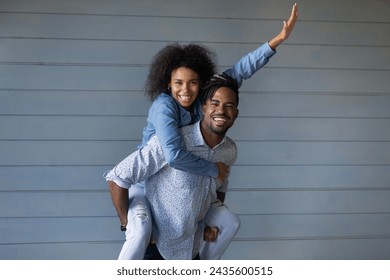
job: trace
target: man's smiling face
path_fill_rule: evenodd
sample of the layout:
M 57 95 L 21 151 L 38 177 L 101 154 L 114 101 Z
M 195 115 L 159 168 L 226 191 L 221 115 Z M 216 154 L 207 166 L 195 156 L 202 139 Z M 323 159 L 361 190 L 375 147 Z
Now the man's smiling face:
M 233 124 L 238 115 L 237 103 L 237 99 L 236 94 L 232 89 L 225 87 L 219 87 L 216 91 L 213 97 L 206 101 L 205 105 L 203 105 L 203 123 L 202 127 L 209 130 L 211 132 L 220 136 L 224 136 L 228 130 Z

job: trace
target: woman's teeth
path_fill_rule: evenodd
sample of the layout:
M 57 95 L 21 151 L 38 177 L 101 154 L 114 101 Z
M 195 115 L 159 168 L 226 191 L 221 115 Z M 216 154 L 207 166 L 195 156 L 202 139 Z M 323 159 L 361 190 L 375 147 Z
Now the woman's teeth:
M 190 101 L 191 97 L 190 95 L 184 95 L 186 96 L 180 95 L 179 94 L 180 99 L 182 99 L 184 101 Z

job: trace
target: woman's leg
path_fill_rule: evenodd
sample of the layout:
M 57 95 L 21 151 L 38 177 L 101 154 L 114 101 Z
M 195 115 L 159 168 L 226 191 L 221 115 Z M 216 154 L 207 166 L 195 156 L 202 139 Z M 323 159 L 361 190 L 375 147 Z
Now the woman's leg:
M 128 222 L 126 229 L 126 240 L 118 258 L 120 260 L 142 260 L 144 257 L 146 248 L 149 244 L 151 236 L 152 226 L 151 214 L 148 201 L 144 194 L 144 189 L 142 185 L 134 185 L 129 190 L 129 199 Z
M 227 248 L 238 231 L 240 225 L 240 221 L 237 215 L 229 210 L 225 204 L 219 203 L 215 203 L 211 205 L 211 206 L 206 216 L 205 221 L 206 225 L 211 226 L 216 226 L 219 230 L 217 239 L 213 242 L 205 242 L 200 252 L 200 260 L 219 260 Z

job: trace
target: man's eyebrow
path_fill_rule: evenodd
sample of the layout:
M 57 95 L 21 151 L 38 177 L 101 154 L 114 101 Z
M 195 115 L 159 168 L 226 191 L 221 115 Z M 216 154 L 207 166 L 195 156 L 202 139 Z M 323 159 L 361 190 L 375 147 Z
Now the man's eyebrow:
M 211 102 L 220 102 L 218 103 L 222 102 L 218 99 L 210 99 Z M 230 102 L 225 102 L 225 104 L 231 104 L 235 105 L 235 102 L 233 101 L 228 101 Z

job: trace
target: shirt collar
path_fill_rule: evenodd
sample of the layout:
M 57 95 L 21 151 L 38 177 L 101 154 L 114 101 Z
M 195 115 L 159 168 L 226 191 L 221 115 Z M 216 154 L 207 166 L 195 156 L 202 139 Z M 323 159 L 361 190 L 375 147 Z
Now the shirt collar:
M 170 94 L 172 98 L 177 105 L 179 109 L 180 115 L 182 121 L 182 125 L 186 125 L 195 123 L 195 122 L 200 120 L 202 116 L 201 104 L 199 98 L 198 98 L 194 101 L 193 108 L 193 115 L 191 115 L 191 112 L 183 108 L 180 104 L 176 99 L 172 97 L 172 94 Z
M 197 146 L 205 146 L 209 147 L 207 143 L 204 140 L 203 136 L 201 132 L 200 125 L 201 121 L 199 121 L 192 126 L 193 133 L 193 143 Z M 218 144 L 213 148 L 211 149 L 216 149 L 226 141 L 226 135 L 225 135 L 221 142 Z

